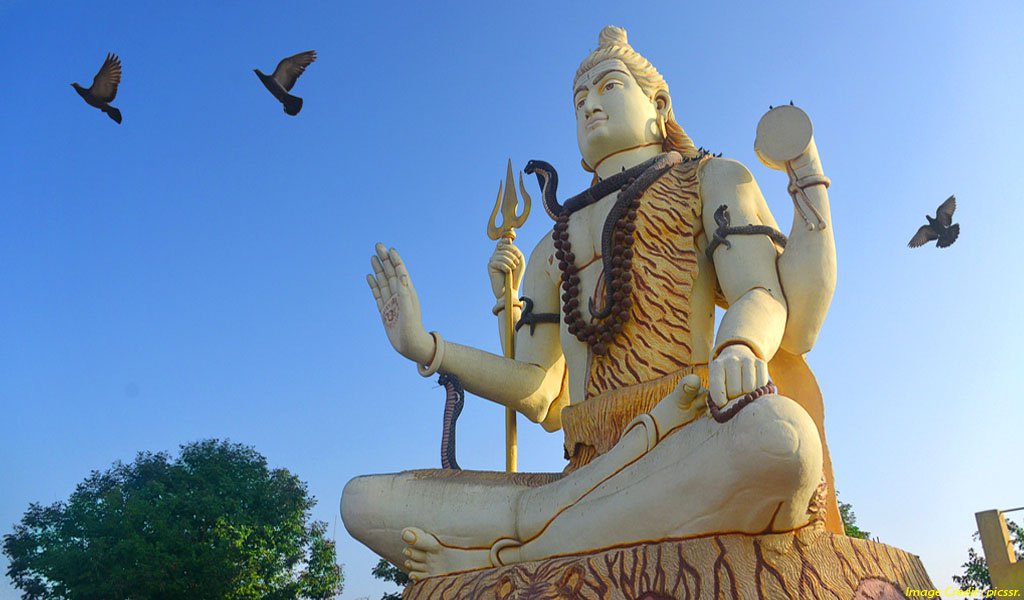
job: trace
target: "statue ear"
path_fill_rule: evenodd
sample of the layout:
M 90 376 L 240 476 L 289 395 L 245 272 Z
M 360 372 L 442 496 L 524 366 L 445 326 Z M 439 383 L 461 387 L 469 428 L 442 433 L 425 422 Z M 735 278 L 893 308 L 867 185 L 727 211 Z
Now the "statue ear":
M 656 110 L 662 117 L 667 118 L 671 111 L 671 99 L 667 91 L 661 90 L 655 94 L 656 95 L 652 98 Z

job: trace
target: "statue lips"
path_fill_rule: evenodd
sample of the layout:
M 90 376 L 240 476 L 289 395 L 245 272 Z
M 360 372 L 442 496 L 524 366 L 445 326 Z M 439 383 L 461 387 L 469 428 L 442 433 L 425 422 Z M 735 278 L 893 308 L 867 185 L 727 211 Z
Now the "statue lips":
M 608 121 L 607 115 L 603 113 L 596 113 L 587 119 L 585 124 L 585 128 L 590 132 Z

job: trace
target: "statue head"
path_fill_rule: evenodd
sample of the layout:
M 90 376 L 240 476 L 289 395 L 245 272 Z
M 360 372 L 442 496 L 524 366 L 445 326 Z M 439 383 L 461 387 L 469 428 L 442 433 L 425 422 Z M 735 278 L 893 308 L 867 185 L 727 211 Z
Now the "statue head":
M 628 43 L 625 29 L 608 25 L 599 32 L 598 48 L 591 52 L 581 63 L 574 79 L 574 107 L 576 111 L 578 139 L 585 169 L 592 171 L 596 162 L 609 154 L 632 147 L 660 143 L 664 151 L 676 150 L 686 157 L 696 156 L 697 150 L 690 138 L 675 120 L 667 83 L 650 62 L 638 53 Z

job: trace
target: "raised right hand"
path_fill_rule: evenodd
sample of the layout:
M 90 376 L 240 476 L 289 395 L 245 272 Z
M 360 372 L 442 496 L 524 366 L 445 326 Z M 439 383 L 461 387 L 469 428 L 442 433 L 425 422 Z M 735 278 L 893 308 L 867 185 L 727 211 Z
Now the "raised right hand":
M 507 273 L 512 272 L 512 288 L 514 297 L 517 297 L 519 286 L 525 270 L 525 258 L 521 251 L 507 238 L 502 238 L 498 243 L 488 262 L 488 273 L 494 295 L 496 299 L 500 300 L 504 298 L 505 278 Z
M 433 357 L 434 343 L 432 336 L 423 327 L 418 297 L 405 266 L 397 251 L 392 247 L 389 251 L 383 244 L 379 243 L 375 246 L 376 254 L 370 259 L 374 274 L 366 277 L 377 304 L 388 339 L 398 353 L 420 364 L 429 364 Z

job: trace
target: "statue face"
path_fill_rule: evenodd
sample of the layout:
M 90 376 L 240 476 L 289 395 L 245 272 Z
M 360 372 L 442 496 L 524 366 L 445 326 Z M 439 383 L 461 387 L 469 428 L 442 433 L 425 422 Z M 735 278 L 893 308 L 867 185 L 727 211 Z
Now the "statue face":
M 615 152 L 644 144 L 661 142 L 657 122 L 658 114 L 654 100 L 645 94 L 622 61 L 617 59 L 610 59 L 599 63 L 580 76 L 574 85 L 574 105 L 576 114 L 578 143 L 581 153 L 588 164 L 594 165 L 603 158 Z

